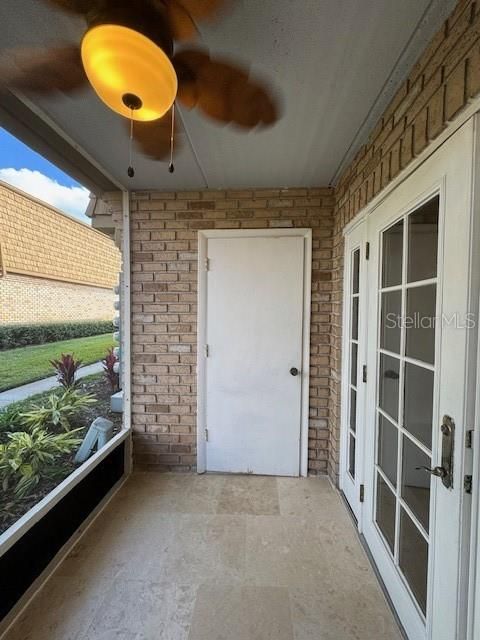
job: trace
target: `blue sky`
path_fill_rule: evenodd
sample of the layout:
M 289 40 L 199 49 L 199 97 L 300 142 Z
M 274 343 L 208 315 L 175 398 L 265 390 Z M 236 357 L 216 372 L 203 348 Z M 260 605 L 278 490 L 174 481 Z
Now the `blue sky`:
M 88 190 L 48 161 L 15 138 L 4 129 L 0 128 L 0 179 L 50 204 L 80 220 L 90 224 L 90 219 L 83 215 L 88 202 Z

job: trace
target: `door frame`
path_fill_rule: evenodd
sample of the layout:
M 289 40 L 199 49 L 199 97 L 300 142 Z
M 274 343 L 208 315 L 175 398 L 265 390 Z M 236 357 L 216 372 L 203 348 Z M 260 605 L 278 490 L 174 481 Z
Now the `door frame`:
M 279 228 L 281 229 L 203 230 L 198 232 L 198 291 L 197 362 L 197 473 L 206 473 L 206 443 L 205 439 L 206 419 L 206 354 L 208 271 L 208 240 L 216 238 L 231 239 L 239 238 L 286 237 L 302 237 L 304 241 L 303 315 L 302 337 L 301 392 L 300 455 L 300 464 L 299 475 L 304 477 L 308 476 L 308 439 L 309 405 L 310 353 L 311 297 L 312 241 L 312 228 Z

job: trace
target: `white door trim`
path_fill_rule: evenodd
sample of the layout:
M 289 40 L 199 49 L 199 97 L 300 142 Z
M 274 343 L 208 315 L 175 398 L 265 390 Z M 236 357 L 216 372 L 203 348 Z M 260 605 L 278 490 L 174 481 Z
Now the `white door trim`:
M 303 309 L 302 366 L 300 461 L 300 475 L 306 477 L 308 473 L 308 447 L 310 344 L 311 303 L 312 230 L 306 228 L 288 229 L 206 230 L 198 232 L 198 280 L 197 373 L 197 473 L 204 473 L 206 469 L 206 445 L 204 436 L 206 425 L 206 361 L 205 356 L 207 321 L 207 256 L 208 239 L 215 238 L 247 238 L 296 236 L 304 238 L 304 276 Z
M 472 474 L 472 496 L 469 547 L 470 564 L 467 578 L 468 582 L 468 616 L 466 637 L 470 640 L 480 637 L 480 432 L 479 428 L 480 420 L 480 351 L 479 326 L 476 331 L 472 332 L 472 342 L 469 346 L 469 353 L 473 361 L 471 367 L 474 371 L 470 377 L 470 393 L 474 407 L 470 405 L 468 415 L 469 421 L 467 428 L 473 431 L 473 444 L 472 449 L 466 452 L 465 468 L 466 474 Z M 471 262 L 470 266 L 471 288 L 471 311 L 477 310 L 476 318 L 477 326 L 480 316 L 480 256 L 478 250 L 480 242 L 480 115 L 476 114 L 474 118 L 474 171 L 472 189 L 472 230 L 469 249 Z

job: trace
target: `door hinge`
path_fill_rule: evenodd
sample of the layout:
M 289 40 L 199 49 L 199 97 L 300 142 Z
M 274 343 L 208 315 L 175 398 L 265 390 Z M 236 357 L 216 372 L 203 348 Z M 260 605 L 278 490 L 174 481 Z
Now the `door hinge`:
M 367 381 L 367 366 L 365 365 L 363 365 L 362 372 L 362 379 L 365 384 Z
M 465 493 L 470 494 L 472 493 L 472 475 L 465 475 L 464 478 L 464 487 Z
M 364 501 L 364 484 L 360 484 L 359 499 L 362 504 Z
M 208 436 L 209 436 L 208 432 L 208 428 L 205 428 L 204 431 L 204 438 L 207 443 L 209 438 Z
M 209 356 L 209 345 L 207 344 L 205 344 L 204 349 L 204 354 L 207 359 Z
M 366 242 L 365 251 L 365 259 L 368 260 L 369 260 L 370 254 L 370 243 L 368 242 Z
M 465 447 L 469 449 L 471 449 L 473 446 L 473 430 L 467 430 L 466 434 L 465 443 Z
M 210 260 L 209 258 L 205 258 L 205 271 L 209 272 L 208 271 L 210 270 Z

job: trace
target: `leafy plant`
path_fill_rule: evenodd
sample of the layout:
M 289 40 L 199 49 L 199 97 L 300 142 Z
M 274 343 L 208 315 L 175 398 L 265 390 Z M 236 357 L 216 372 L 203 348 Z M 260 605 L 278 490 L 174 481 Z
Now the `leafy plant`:
M 23 497 L 34 489 L 43 478 L 54 479 L 61 472 L 61 468 L 55 465 L 59 457 L 69 454 L 81 443 L 81 439 L 75 435 L 82 430 L 81 428 L 73 430 L 67 433 L 52 434 L 39 427 L 34 427 L 31 432 L 16 432 L 8 434 L 8 442 L 0 445 L 0 476 L 3 492 L 7 491 L 13 486 L 14 493 L 19 499 Z
M 64 431 L 70 431 L 71 428 L 70 421 L 75 414 L 88 406 L 98 402 L 92 394 L 83 394 L 74 389 L 70 388 L 65 391 L 61 394 L 52 393 L 43 405 L 33 405 L 30 411 L 20 414 L 23 426 L 28 430 L 32 430 L 36 428 L 57 428 L 61 427 Z
M 117 362 L 113 347 L 107 349 L 107 354 L 102 362 L 104 370 L 104 374 L 110 384 L 113 393 L 119 389 L 119 375 L 117 371 L 115 371 L 115 366 Z
M 76 384 L 75 378 L 77 370 L 81 367 L 82 361 L 80 360 L 76 360 L 73 354 L 62 354 L 60 359 L 54 360 L 50 360 L 50 362 L 57 372 L 57 378 L 59 383 L 67 389 L 74 387 Z
M 21 424 L 22 420 L 21 413 L 21 409 L 16 402 L 6 406 L 4 409 L 0 410 L 0 434 L 9 431 L 15 431 Z

